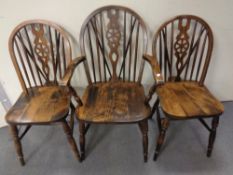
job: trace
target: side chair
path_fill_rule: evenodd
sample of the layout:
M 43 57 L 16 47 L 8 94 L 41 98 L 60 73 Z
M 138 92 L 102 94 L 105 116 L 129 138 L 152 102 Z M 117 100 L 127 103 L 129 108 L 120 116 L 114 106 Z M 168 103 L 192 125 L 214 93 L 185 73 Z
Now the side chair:
M 170 123 L 175 120 L 178 121 L 196 119 L 210 132 L 207 151 L 207 156 L 210 157 L 212 152 L 220 116 L 224 111 L 224 107 L 222 103 L 217 100 L 204 84 L 208 68 L 210 63 L 213 46 L 213 36 L 211 28 L 204 20 L 199 17 L 191 15 L 181 15 L 173 18 L 162 24 L 155 34 L 153 39 L 152 50 L 153 56 L 147 56 L 147 59 L 152 62 L 157 68 L 155 73 L 163 75 L 164 84 L 156 88 L 156 92 L 158 96 L 157 110 L 157 119 L 160 132 L 158 138 L 154 156 L 154 160 L 156 160 L 160 151 L 160 149 L 164 141 L 165 135 Z M 159 103 L 165 116 L 165 118 L 160 118 Z M 209 126 L 206 120 L 211 118 L 211 125 Z
M 71 102 L 71 96 L 73 96 L 77 99 L 75 92 L 69 83 L 74 69 L 77 64 L 82 61 L 82 58 L 71 59 L 71 47 L 67 35 L 63 29 L 57 25 L 51 22 L 43 20 L 30 20 L 20 23 L 13 31 L 9 39 L 9 52 L 20 82 L 23 91 L 15 103 L 5 116 L 6 121 L 9 125 L 12 134 L 16 149 L 21 165 L 25 164 L 22 148 L 21 141 L 24 136 L 33 125 L 46 125 L 59 124 L 62 126 L 71 147 L 78 161 L 80 158 L 79 152 L 73 137 L 73 131 L 75 108 Z M 69 122 L 67 119 L 69 112 L 71 116 Z M 22 133 L 18 132 L 23 129 Z

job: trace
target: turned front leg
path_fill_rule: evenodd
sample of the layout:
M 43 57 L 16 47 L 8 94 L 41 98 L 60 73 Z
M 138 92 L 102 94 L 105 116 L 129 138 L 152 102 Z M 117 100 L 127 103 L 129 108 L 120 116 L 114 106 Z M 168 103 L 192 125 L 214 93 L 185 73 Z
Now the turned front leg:
M 139 126 L 142 133 L 143 148 L 144 162 L 147 162 L 148 156 L 148 120 L 144 120 L 144 121 L 139 122 Z
M 212 121 L 212 127 L 210 133 L 208 147 L 207 153 L 207 157 L 210 157 L 212 152 L 214 143 L 216 136 L 216 131 L 218 126 L 219 120 L 219 115 L 218 117 L 214 117 Z
M 168 128 L 169 124 L 169 120 L 167 118 L 163 118 L 165 119 L 162 119 L 161 123 L 161 127 L 162 127 L 158 138 L 157 143 L 156 149 L 154 155 L 154 161 L 156 161 L 161 147 L 164 141 L 165 136 L 167 128 Z
M 78 160 L 81 160 L 77 146 L 72 134 L 72 132 L 69 126 L 66 121 L 63 121 L 62 123 L 63 129 L 65 133 L 67 136 L 68 141 L 75 155 Z
M 81 160 L 84 160 L 85 158 L 85 123 L 83 121 L 79 121 L 79 126 L 80 140 L 80 144 L 81 156 Z
M 22 166 L 26 165 L 25 164 L 24 158 L 22 150 L 22 146 L 18 135 L 18 129 L 16 125 L 10 125 L 10 128 L 13 138 L 16 150 L 16 151 L 18 155 L 19 160 Z

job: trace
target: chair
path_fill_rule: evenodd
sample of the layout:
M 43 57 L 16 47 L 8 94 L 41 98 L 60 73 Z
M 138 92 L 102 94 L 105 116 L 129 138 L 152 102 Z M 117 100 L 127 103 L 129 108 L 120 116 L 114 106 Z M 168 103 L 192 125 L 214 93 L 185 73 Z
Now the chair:
M 223 113 L 224 109 L 223 105 L 214 97 L 204 84 L 204 82 L 210 62 L 213 45 L 213 35 L 210 27 L 204 20 L 196 16 L 188 15 L 180 15 L 166 22 L 159 28 L 154 37 L 152 47 L 153 57 L 148 57 L 155 65 L 159 65 L 160 71 L 158 68 L 156 74 L 161 72 L 164 77 L 164 84 L 156 88 L 161 108 L 165 115 L 165 118 L 161 118 L 158 106 L 157 107 L 157 115 L 159 130 L 160 131 L 154 156 L 154 160 L 156 160 L 165 137 L 165 134 L 171 120 L 177 120 L 198 119 L 210 133 L 207 154 L 210 158 L 216 134 L 216 130 L 219 122 L 219 116 Z M 204 119 L 211 118 L 212 122 L 211 126 L 208 125 Z M 157 57 L 158 63 L 156 60 Z
M 21 140 L 30 128 L 34 125 L 49 125 L 57 123 L 61 124 L 68 139 L 70 145 L 76 157 L 80 160 L 80 156 L 73 135 L 73 121 L 75 112 L 75 108 L 71 102 L 71 96 L 74 95 L 77 99 L 72 88 L 69 83 L 74 67 L 83 59 L 77 58 L 71 61 L 71 48 L 66 32 L 57 25 L 51 22 L 43 20 L 29 20 L 18 25 L 13 31 L 9 40 L 9 51 L 23 91 L 13 106 L 6 114 L 5 118 L 10 127 L 14 141 L 16 149 L 21 165 L 25 164 L 21 143 Z M 71 117 L 69 123 L 66 119 L 70 112 Z M 25 128 L 20 135 L 18 131 Z
M 148 142 L 148 138 L 147 134 L 148 130 L 148 125 L 147 120 L 151 114 L 151 109 L 148 103 L 150 97 L 145 95 L 144 89 L 141 83 L 145 61 L 142 56 L 146 52 L 147 44 L 147 33 L 145 24 L 141 17 L 135 12 L 128 8 L 120 6 L 106 6 L 96 10 L 89 15 L 82 26 L 80 36 L 81 53 L 85 57 L 84 64 L 88 85 L 82 98 L 82 106 L 79 106 L 76 110 L 77 117 L 79 121 L 81 159 L 85 159 L 85 135 L 91 123 L 100 124 L 100 123 L 109 124 L 138 124 L 143 136 L 144 161 L 147 162 Z

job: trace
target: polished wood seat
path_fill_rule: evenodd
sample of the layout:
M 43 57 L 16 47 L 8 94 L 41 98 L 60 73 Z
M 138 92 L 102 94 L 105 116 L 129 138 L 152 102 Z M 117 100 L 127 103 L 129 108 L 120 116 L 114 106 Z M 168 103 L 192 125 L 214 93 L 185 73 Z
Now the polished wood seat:
M 147 118 L 150 115 L 151 111 L 150 107 L 144 103 L 146 98 L 144 91 L 143 86 L 137 83 L 130 83 L 132 82 L 123 83 L 120 81 L 116 82 L 98 83 L 88 86 L 86 89 L 82 99 L 83 101 L 83 106 L 77 109 L 77 113 L 80 120 L 84 120 L 88 122 L 97 122 L 102 123 L 115 122 L 113 123 L 137 122 Z
M 181 119 L 193 118 L 201 116 L 203 117 L 218 116 L 223 113 L 224 109 L 224 108 L 223 104 L 218 101 L 209 91 L 205 86 L 201 86 L 198 82 L 168 82 L 158 88 L 157 89 L 157 93 L 160 98 L 160 103 L 163 110 L 167 115 L 169 117 Z
M 55 86 L 49 86 L 45 87 L 40 87 L 28 89 L 30 95 L 28 95 L 24 93 L 21 94 L 19 98 L 14 105 L 8 112 L 6 116 L 6 121 L 9 123 L 25 124 L 29 123 L 30 124 L 35 123 L 40 124 L 58 121 L 66 117 L 69 111 L 70 103 L 70 98 L 69 91 L 67 87 Z

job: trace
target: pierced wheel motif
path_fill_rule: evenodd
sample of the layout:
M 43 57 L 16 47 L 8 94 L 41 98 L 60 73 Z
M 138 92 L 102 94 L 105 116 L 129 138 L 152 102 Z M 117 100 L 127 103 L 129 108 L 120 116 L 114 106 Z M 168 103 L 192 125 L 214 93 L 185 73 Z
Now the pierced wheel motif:
M 110 49 L 109 56 L 110 59 L 112 64 L 113 70 L 113 75 L 112 80 L 117 79 L 116 68 L 116 67 L 118 60 L 119 57 L 118 48 L 120 44 L 121 34 L 120 29 L 120 25 L 118 20 L 119 18 L 119 11 L 117 10 L 109 10 L 107 13 L 109 20 L 109 22 L 107 26 L 107 30 L 106 37 L 108 41 L 108 45 Z
M 185 63 L 184 64 L 184 59 L 187 54 L 187 53 L 189 46 L 189 37 L 188 33 L 187 33 L 190 27 L 190 19 L 187 19 L 187 21 L 185 25 L 182 24 L 182 18 L 179 22 L 178 27 L 180 32 L 179 33 L 176 38 L 176 41 L 174 45 L 175 53 L 176 58 L 177 56 L 176 68 L 177 66 L 177 79 L 180 79 L 180 74 L 182 73 Z
M 47 40 L 44 36 L 44 31 L 43 26 L 41 23 L 38 28 L 34 25 L 32 25 L 32 32 L 35 36 L 35 40 L 34 41 L 35 45 L 34 49 L 36 54 L 38 58 L 38 59 L 42 65 L 42 68 L 47 78 L 49 79 L 49 73 L 50 71 L 48 63 L 49 61 L 49 56 L 50 52 L 49 45 Z

